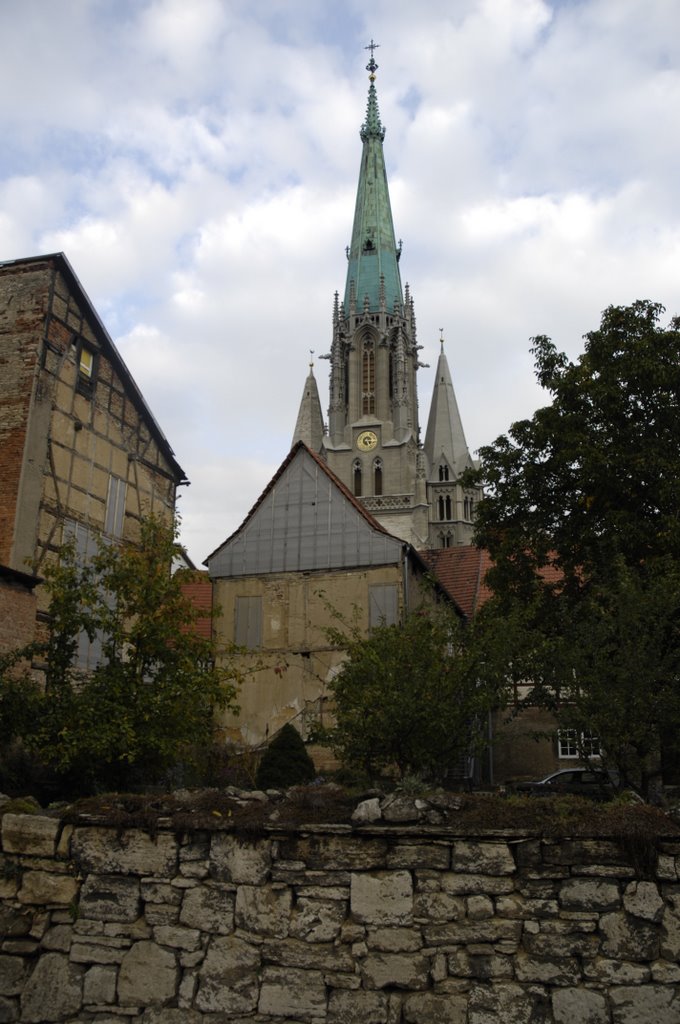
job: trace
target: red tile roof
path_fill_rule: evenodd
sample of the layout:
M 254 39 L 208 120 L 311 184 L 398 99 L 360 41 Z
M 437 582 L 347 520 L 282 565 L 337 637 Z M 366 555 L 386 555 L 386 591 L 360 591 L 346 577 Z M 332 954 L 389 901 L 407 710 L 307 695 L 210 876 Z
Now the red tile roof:
M 459 607 L 467 618 L 472 617 L 492 595 L 484 580 L 485 576 L 492 563 L 488 552 L 472 545 L 447 548 L 430 549 L 420 552 L 438 582 Z
M 486 574 L 493 564 L 489 551 L 470 545 L 449 548 L 431 549 L 421 552 L 422 557 L 439 583 L 447 593 L 459 606 L 467 618 L 473 616 L 492 597 L 492 592 L 485 582 Z M 539 575 L 548 582 L 556 582 L 562 578 L 562 573 L 555 565 L 546 565 L 539 570 Z

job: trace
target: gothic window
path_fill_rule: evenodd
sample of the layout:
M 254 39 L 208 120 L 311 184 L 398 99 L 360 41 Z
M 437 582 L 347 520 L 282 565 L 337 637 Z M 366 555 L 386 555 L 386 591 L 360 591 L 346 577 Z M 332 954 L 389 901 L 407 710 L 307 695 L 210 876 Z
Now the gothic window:
M 383 495 L 383 471 L 381 459 L 375 459 L 374 464 L 374 495 L 379 496 Z
M 445 508 L 444 499 L 441 495 L 438 499 L 438 517 L 440 521 L 444 521 L 445 517 Z
M 440 536 L 441 548 L 450 548 L 451 544 L 452 538 L 450 533 L 441 533 Z
M 364 343 L 364 347 L 362 359 L 362 415 L 375 414 L 375 354 L 373 342 L 368 338 Z
M 353 491 L 355 496 L 359 497 L 362 493 L 362 471 L 360 459 L 356 459 L 353 464 Z
M 449 469 L 447 465 L 443 464 L 439 466 L 439 481 L 449 481 Z
M 445 503 L 446 519 L 451 521 L 452 515 L 452 505 L 450 496 L 446 496 Z
M 467 496 L 464 499 L 464 518 L 469 521 L 470 515 L 470 500 Z

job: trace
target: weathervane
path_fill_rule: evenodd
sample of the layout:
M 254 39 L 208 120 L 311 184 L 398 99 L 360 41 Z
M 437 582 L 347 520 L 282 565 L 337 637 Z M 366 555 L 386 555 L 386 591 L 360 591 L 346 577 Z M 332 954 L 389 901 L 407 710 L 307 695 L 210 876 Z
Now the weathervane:
M 443 348 L 444 342 L 444 338 L 443 336 L 444 328 L 440 328 L 440 342 Z
M 309 362 L 310 369 L 312 369 L 314 365 L 313 355 L 315 350 L 311 349 L 309 350 L 310 354 L 310 364 Z
M 375 81 L 375 72 L 379 66 L 374 58 L 374 53 L 375 49 L 379 48 L 380 44 L 375 44 L 372 38 L 370 44 L 363 48 L 370 51 L 371 54 L 369 62 L 366 66 L 366 68 L 369 72 L 369 77 L 371 81 Z

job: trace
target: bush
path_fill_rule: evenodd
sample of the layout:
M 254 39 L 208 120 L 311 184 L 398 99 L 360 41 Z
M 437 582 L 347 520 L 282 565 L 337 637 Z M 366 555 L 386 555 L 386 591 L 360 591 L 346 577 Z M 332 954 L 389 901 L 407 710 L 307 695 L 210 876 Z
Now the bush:
M 316 772 L 313 762 L 306 749 L 299 732 L 288 722 L 273 739 L 263 756 L 257 771 L 257 784 L 260 789 L 277 788 L 281 789 L 311 781 L 315 778 Z

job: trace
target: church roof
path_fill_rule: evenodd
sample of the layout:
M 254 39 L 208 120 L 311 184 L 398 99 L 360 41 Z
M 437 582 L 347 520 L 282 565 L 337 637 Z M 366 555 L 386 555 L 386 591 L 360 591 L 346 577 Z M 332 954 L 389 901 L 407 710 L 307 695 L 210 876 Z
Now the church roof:
M 438 362 L 424 445 L 424 449 L 433 472 L 435 467 L 442 457 L 447 461 L 457 476 L 473 465 L 465 437 L 447 359 L 442 345 Z
M 367 295 L 370 311 L 379 310 L 382 300 L 390 313 L 396 303 L 403 304 L 403 297 L 383 149 L 385 130 L 380 119 L 375 82 L 375 72 L 378 66 L 372 55 L 367 68 L 370 80 L 366 118 L 360 130 L 363 146 L 351 242 L 349 252 L 345 296 L 345 312 L 349 313 L 352 290 L 358 310 L 363 310 Z
M 310 370 L 305 383 L 292 442 L 294 446 L 300 440 L 314 452 L 319 452 L 322 446 L 324 434 L 323 414 L 316 380 L 313 371 L 313 367 L 310 363 Z

